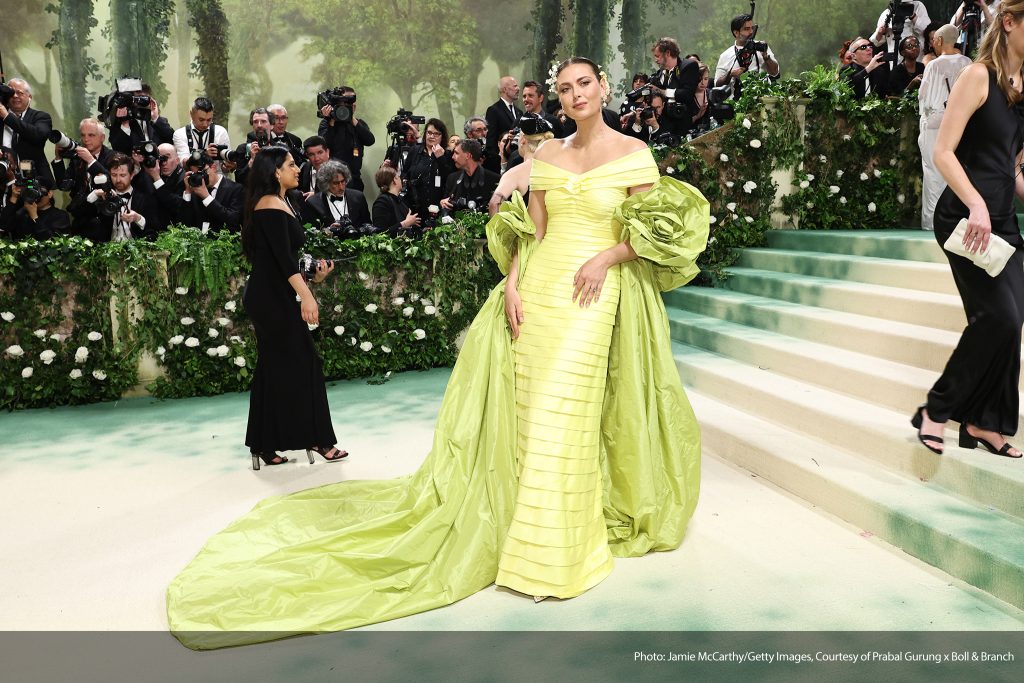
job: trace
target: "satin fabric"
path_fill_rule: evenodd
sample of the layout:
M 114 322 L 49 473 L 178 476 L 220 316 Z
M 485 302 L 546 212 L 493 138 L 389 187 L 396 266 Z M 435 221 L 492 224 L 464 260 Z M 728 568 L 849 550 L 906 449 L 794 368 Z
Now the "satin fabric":
M 504 316 L 504 281 L 494 289 L 471 326 L 442 402 L 430 454 L 415 474 L 390 481 L 345 482 L 266 500 L 211 539 L 167 589 L 168 622 L 174 635 L 189 648 L 206 649 L 257 642 L 299 634 L 339 630 L 392 619 L 450 604 L 494 583 L 521 489 L 516 358 Z M 658 291 L 659 284 L 678 286 L 697 273 L 693 263 L 707 242 L 709 205 L 693 187 L 662 177 L 651 190 L 628 198 L 603 217 L 643 258 L 618 266 L 619 298 L 611 326 L 597 440 L 598 498 L 608 553 L 619 558 L 678 547 L 697 501 L 700 463 L 700 434 L 672 359 L 666 312 Z M 516 194 L 488 224 L 488 248 L 506 275 L 512 254 L 519 252 L 520 283 L 546 262 L 521 198 Z M 621 169 L 608 164 L 585 177 L 564 178 L 566 198 L 547 200 L 559 202 Z M 648 151 L 612 163 L 626 166 L 644 161 L 643 179 L 652 177 L 653 160 Z M 633 180 L 619 188 L 651 182 Z

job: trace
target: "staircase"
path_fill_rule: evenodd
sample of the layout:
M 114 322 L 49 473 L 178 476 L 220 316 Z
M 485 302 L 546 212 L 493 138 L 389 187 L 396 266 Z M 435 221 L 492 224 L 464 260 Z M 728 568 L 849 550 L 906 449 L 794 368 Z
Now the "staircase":
M 955 422 L 946 431 L 946 455 L 937 457 L 918 444 L 908 419 L 944 366 L 966 321 L 946 260 L 929 231 L 792 231 L 769 232 L 767 249 L 744 249 L 726 281 L 716 288 L 685 287 L 665 294 L 675 360 L 702 428 L 704 449 L 734 463 L 923 560 L 1019 608 L 1024 609 L 1024 462 L 958 448 Z M 1024 433 L 1013 442 L 1024 447 Z

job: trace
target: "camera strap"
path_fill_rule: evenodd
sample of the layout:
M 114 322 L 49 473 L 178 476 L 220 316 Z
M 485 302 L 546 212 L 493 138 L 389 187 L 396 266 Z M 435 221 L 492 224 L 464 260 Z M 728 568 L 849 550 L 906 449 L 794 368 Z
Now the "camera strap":
M 216 124 L 211 123 L 207 131 L 196 131 L 190 124 L 186 125 L 186 140 L 190 152 L 196 151 L 196 149 L 202 150 L 215 141 L 214 133 Z

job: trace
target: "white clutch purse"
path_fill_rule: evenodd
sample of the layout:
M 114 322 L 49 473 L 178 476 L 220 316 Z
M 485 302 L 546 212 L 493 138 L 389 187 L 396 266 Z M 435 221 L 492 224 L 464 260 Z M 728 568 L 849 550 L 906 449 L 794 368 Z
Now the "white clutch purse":
M 970 252 L 966 249 L 963 243 L 968 224 L 968 219 L 961 219 L 955 229 L 943 245 L 945 250 L 971 260 L 975 265 L 985 270 L 989 276 L 994 277 L 998 276 L 1016 249 L 1006 241 L 994 234 L 990 235 L 988 246 L 984 251 Z

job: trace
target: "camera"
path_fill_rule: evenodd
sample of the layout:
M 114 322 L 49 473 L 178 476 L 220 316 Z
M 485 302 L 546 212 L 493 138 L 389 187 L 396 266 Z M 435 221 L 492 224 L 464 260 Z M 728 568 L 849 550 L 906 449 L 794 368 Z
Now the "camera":
M 325 106 L 331 106 L 334 112 L 329 116 L 339 123 L 345 123 L 351 120 L 353 113 L 352 106 L 356 101 L 356 95 L 351 93 L 343 94 L 349 91 L 337 87 L 317 93 L 317 118 L 325 118 L 320 110 Z
M 387 124 L 387 132 L 394 135 L 404 136 L 408 128 L 407 124 L 412 123 L 421 125 L 425 123 L 425 117 L 421 116 L 415 116 L 412 111 L 407 110 L 400 108 Z
M 15 176 L 15 186 L 22 188 L 21 195 L 23 202 L 28 203 L 36 203 L 48 190 L 41 186 L 37 178 L 34 162 L 30 160 L 20 161 Z
M 107 176 L 102 174 L 98 174 L 92 178 L 92 190 L 103 190 L 105 193 L 105 197 L 98 200 L 95 205 L 97 212 L 101 215 L 109 218 L 118 215 L 128 207 L 128 200 L 115 194 L 112 184 Z
M 141 163 L 144 168 L 153 168 L 157 166 L 159 156 L 157 143 L 147 140 L 138 143 L 133 146 L 133 152 L 142 156 L 143 158 Z
M 680 136 L 665 130 L 659 130 L 658 132 L 651 136 L 650 142 L 655 144 L 662 145 L 669 147 L 678 147 L 682 141 Z
M 69 157 L 74 156 L 77 148 L 81 145 L 67 136 L 59 130 L 53 129 L 47 139 L 53 143 L 59 156 L 64 157 Z
M 305 253 L 298 257 L 298 269 L 304 280 L 313 280 L 317 272 L 317 266 L 320 259 L 315 259 L 312 255 Z M 331 260 L 327 260 L 327 266 L 330 267 L 335 263 Z
M 115 88 L 112 93 L 99 97 L 97 106 L 98 112 L 97 119 L 109 127 L 115 125 L 119 120 L 116 114 L 117 109 L 123 108 L 127 109 L 127 118 L 142 122 L 149 121 L 151 117 L 151 98 L 147 95 L 139 95 L 133 94 L 142 90 L 142 81 L 138 78 L 125 76 L 115 80 Z
M 195 150 L 184 160 L 184 169 L 189 173 L 187 180 L 190 187 L 197 188 L 208 183 L 209 179 L 207 169 L 214 160 L 209 157 L 203 150 Z M 218 150 L 221 151 L 223 146 L 218 146 Z
M 221 161 L 225 161 L 238 164 L 242 164 L 247 162 L 248 149 L 241 151 L 229 149 L 226 145 L 215 145 L 218 150 L 217 159 Z
M 6 107 L 9 107 L 10 99 L 16 91 L 4 82 L 0 81 L 0 104 Z
M 452 207 L 451 212 L 460 211 L 477 211 L 479 206 L 486 206 L 482 203 L 478 203 L 475 199 L 471 199 L 464 197 L 457 197 L 452 203 Z
M 625 98 L 632 103 L 639 103 L 640 101 L 644 101 L 651 95 L 653 91 L 650 85 L 644 85 L 626 93 Z
M 644 121 L 648 121 L 652 119 L 656 119 L 657 114 L 655 108 L 650 106 L 646 106 L 641 111 L 641 119 Z

